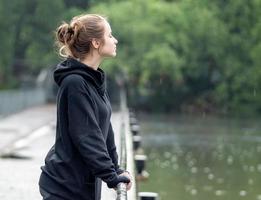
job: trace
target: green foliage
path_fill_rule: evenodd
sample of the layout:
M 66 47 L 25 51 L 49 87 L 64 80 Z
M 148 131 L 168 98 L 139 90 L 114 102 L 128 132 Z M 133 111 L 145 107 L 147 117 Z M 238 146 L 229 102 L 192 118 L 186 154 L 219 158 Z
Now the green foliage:
M 57 60 L 57 56 L 54 51 L 52 51 L 53 47 L 54 35 L 54 31 L 58 23 L 61 18 L 61 14 L 64 10 L 63 1 L 59 0 L 60 1 L 53 1 L 49 0 L 48 3 L 45 1 L 39 1 L 34 10 L 33 16 L 29 19 L 31 19 L 27 28 L 22 30 L 26 32 L 25 36 L 26 36 L 25 40 L 28 41 L 27 47 L 25 53 L 25 58 L 27 62 L 28 66 L 32 70 L 39 68 L 45 67 L 53 63 Z
M 94 11 L 104 13 L 108 15 L 119 42 L 119 50 L 118 63 L 124 63 L 123 67 L 125 67 L 129 73 L 130 91 L 136 96 L 134 101 L 138 100 L 136 95 L 146 102 L 143 106 L 160 110 L 178 110 L 183 103 L 189 100 L 190 96 L 194 96 L 203 92 L 211 87 L 213 77 L 216 73 L 217 63 L 222 55 L 222 47 L 220 44 L 224 41 L 226 33 L 222 23 L 217 19 L 213 15 L 207 8 L 202 8 L 201 5 L 192 1 L 184 1 L 176 3 L 172 3 L 155 1 L 144 1 L 137 3 L 137 1 L 126 1 L 120 3 L 107 5 L 103 4 L 94 8 Z M 116 67 L 121 68 L 121 66 Z
M 146 109 L 165 111 L 182 110 L 196 110 L 240 113 L 245 112 L 251 113 L 260 112 L 261 99 L 260 86 L 260 13 L 260 0 L 240 1 L 201 0 L 165 1 L 148 0 L 142 1 L 130 0 L 113 3 L 101 3 L 90 10 L 94 12 L 105 13 L 109 18 L 114 32 L 119 41 L 118 56 L 117 61 L 107 63 L 106 67 L 114 73 L 113 69 L 128 71 L 129 94 L 132 105 L 141 106 Z
M 260 35 L 258 35 L 258 27 L 260 27 L 260 19 L 261 15 L 260 10 L 260 0 L 242 1 L 234 1 L 230 0 L 225 2 L 216 0 L 212 2 L 218 7 L 217 16 L 225 23 L 228 33 L 227 42 L 223 49 L 226 56 L 222 57 L 224 62 L 222 72 L 222 79 L 216 87 L 215 98 L 220 105 L 226 105 L 226 110 L 232 110 L 239 113 L 257 113 L 261 111 L 260 107 L 261 97 L 259 80 L 261 79 L 260 72 L 260 62 L 258 65 L 258 59 L 257 52 L 260 56 L 260 48 L 258 51 L 258 47 L 260 44 Z
M 64 2 L 67 8 L 69 8 L 69 9 L 73 7 L 73 8 L 77 8 L 81 9 L 86 8 L 88 7 L 92 0 L 64 0 Z
M 35 1 L 31 0 L 25 1 L 16 1 L 0 0 L 1 20 L 0 19 L 1 30 L 1 34 L 0 36 L 2 40 L 0 59 L 0 69 L 1 73 L 0 78 L 0 87 L 3 88 L 17 86 L 19 81 L 21 81 L 32 74 L 38 73 L 41 68 L 47 67 L 57 61 L 57 57 L 53 51 L 53 31 L 56 27 L 60 20 L 61 22 L 64 9 L 63 0 L 51 1 L 52 0 L 44 1 Z
M 12 38 L 14 35 L 14 27 L 12 23 L 15 19 L 15 15 L 9 15 L 9 9 L 12 9 L 14 5 L 9 1 L 0 1 L 0 24 L 1 28 L 0 35 L 1 40 L 0 51 L 0 88 L 4 87 L 4 84 L 6 88 L 6 84 L 3 83 L 9 82 L 10 78 L 11 70 L 9 66 L 13 57 L 12 56 L 12 52 L 14 51 L 14 47 Z M 8 16 L 8 19 L 6 19 L 6 16 Z
M 105 60 L 103 66 L 112 77 L 126 75 L 128 84 L 129 102 L 134 106 L 138 106 L 148 110 L 169 111 L 215 111 L 227 113 L 261 113 L 261 61 L 260 57 L 261 49 L 261 23 L 260 0 L 239 1 L 229 0 L 167 0 L 163 1 L 155 0 L 132 0 L 86 1 L 80 0 L 34 1 L 0 0 L 0 24 L 1 28 L 0 37 L 2 41 L 0 48 L 0 88 L 16 86 L 19 80 L 26 74 L 36 74 L 42 68 L 52 65 L 57 62 L 58 57 L 53 46 L 53 31 L 62 20 L 69 21 L 73 16 L 87 12 L 85 8 L 91 6 L 88 13 L 100 13 L 108 16 L 114 35 L 119 41 L 117 58 Z

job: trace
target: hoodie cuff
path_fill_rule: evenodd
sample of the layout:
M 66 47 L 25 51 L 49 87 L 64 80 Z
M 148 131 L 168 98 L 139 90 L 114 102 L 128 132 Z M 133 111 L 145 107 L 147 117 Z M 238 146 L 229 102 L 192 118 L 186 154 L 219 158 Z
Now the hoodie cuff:
M 124 176 L 116 176 L 116 178 L 108 182 L 107 181 L 107 186 L 110 188 L 116 188 L 119 183 L 129 183 L 130 181 L 130 179 L 128 177 Z
M 119 167 L 116 171 L 117 175 L 119 175 L 125 172 L 126 171 L 120 168 Z

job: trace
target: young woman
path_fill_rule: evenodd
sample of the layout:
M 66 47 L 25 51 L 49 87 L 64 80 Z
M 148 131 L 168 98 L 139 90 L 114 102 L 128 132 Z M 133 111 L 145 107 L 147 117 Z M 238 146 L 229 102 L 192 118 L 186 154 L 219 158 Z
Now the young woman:
M 131 176 L 126 172 L 119 168 L 113 130 L 110 122 L 111 112 L 111 108 L 106 89 L 104 71 L 99 67 L 102 61 L 106 57 L 116 57 L 116 46 L 118 42 L 112 35 L 111 28 L 107 20 L 103 16 L 92 14 L 87 14 L 74 17 L 69 24 L 65 23 L 58 27 L 56 34 L 57 38 L 57 42 L 60 48 L 60 54 L 67 59 L 58 64 L 54 74 L 54 79 L 59 87 L 57 98 L 57 119 L 56 138 L 55 143 L 48 153 L 45 160 L 45 165 L 41 167 L 42 171 L 39 182 L 40 192 L 44 200 L 99 200 L 101 197 L 101 180 L 107 183 L 109 188 L 115 188 L 120 183 L 126 183 L 128 191 L 131 187 Z

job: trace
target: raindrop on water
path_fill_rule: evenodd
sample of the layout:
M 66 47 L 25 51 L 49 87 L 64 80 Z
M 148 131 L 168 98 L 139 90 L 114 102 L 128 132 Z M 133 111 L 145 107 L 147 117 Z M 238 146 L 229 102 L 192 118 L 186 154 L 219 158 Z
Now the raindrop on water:
M 179 166 L 178 164 L 173 164 L 173 168 L 174 170 L 178 170 Z
M 173 155 L 171 159 L 172 162 L 176 162 L 178 158 L 177 157 L 176 155 Z
M 217 183 L 221 184 L 224 183 L 224 179 L 222 178 L 218 178 L 217 181 Z
M 244 165 L 243 168 L 244 171 L 248 171 L 248 165 Z
M 166 158 L 170 158 L 172 154 L 169 152 L 164 152 L 164 157 Z
M 194 174 L 198 172 L 196 171 L 198 171 L 196 167 L 192 167 L 191 169 L 191 173 L 195 173 Z
M 253 179 L 249 179 L 248 182 L 249 185 L 253 185 L 254 182 Z
M 203 190 L 208 191 L 209 191 L 213 190 L 213 186 L 208 185 L 204 185 L 203 188 Z
M 210 168 L 209 167 L 205 167 L 204 170 L 205 173 L 209 173 L 210 172 Z
M 208 177 L 209 180 L 213 180 L 214 179 L 214 175 L 213 174 L 209 174 Z
M 233 157 L 232 156 L 228 156 L 227 161 L 227 162 L 229 165 L 233 164 Z
M 192 185 L 185 185 L 185 189 L 186 191 L 190 191 L 193 187 Z
M 221 152 L 219 155 L 218 153 L 218 160 L 221 161 L 223 160 L 224 156 Z
M 191 160 L 188 162 L 188 166 L 191 167 L 195 164 L 193 160 Z
M 164 169 L 165 168 L 169 166 L 170 164 L 170 162 L 168 161 L 163 162 L 160 166 L 160 167 Z
M 176 152 L 178 156 L 182 156 L 184 152 L 183 153 L 182 149 L 177 149 Z
M 191 195 L 197 195 L 197 190 L 195 189 L 193 189 L 190 191 Z
M 216 196 L 221 196 L 225 194 L 225 191 L 223 190 L 216 190 L 215 193 Z
M 240 196 L 246 196 L 247 194 L 248 193 L 244 190 L 241 190 L 239 193 Z
M 257 169 L 260 173 L 261 171 L 261 164 L 258 164 Z
M 258 145 L 257 148 L 257 152 L 260 153 L 261 151 L 261 145 Z
M 250 172 L 254 172 L 255 171 L 255 167 L 254 166 L 250 166 L 249 169 Z

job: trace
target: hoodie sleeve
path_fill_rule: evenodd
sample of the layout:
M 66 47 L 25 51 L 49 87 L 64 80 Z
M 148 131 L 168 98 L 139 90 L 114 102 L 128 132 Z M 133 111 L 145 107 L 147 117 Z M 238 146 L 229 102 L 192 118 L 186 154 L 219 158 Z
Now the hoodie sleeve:
M 118 175 L 119 174 L 120 174 L 124 172 L 124 170 L 120 169 L 118 162 L 118 155 L 116 149 L 114 137 L 114 133 L 111 123 L 110 124 L 108 133 L 107 142 L 106 140 L 107 147 L 110 157 L 111 158 L 114 165 L 115 169 Z
M 83 158 L 88 166 L 95 176 L 99 177 L 109 185 L 114 186 L 121 182 L 114 168 L 114 166 L 106 147 L 106 143 L 103 136 L 96 119 L 93 108 L 93 103 L 89 91 L 86 90 L 86 86 L 84 86 L 84 81 L 78 78 L 70 79 L 68 86 L 68 114 L 69 132 L 73 142 L 78 149 Z

